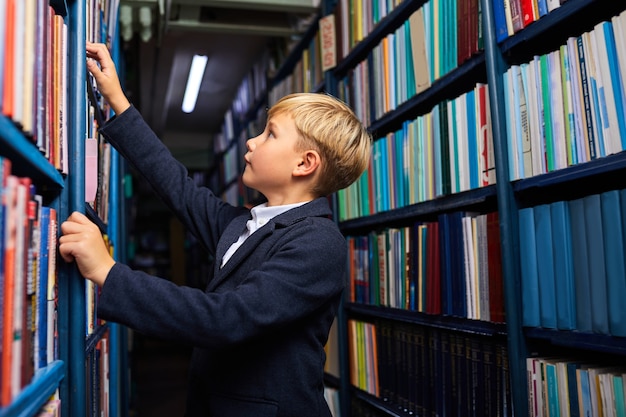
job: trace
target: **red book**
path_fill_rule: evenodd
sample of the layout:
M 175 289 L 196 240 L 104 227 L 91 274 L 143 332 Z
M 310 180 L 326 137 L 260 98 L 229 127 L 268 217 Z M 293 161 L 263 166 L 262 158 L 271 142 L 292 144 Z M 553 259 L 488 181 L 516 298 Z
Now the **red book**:
M 538 10 L 536 6 L 536 0 L 521 0 L 521 5 L 522 19 L 523 27 L 525 27 L 529 24 L 535 21 L 538 17 Z
M 498 212 L 492 212 L 487 214 L 487 236 L 489 291 L 490 317 L 491 321 L 500 323 L 505 321 L 503 282 L 501 256 L 501 246 Z

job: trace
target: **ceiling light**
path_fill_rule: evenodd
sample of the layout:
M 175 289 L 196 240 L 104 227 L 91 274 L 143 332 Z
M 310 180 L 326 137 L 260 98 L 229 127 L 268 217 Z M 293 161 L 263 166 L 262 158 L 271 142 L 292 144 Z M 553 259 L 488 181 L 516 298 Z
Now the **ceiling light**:
M 194 110 L 205 69 L 209 57 L 202 55 L 194 55 L 191 66 L 187 82 L 182 105 L 182 111 L 186 113 L 190 113 Z

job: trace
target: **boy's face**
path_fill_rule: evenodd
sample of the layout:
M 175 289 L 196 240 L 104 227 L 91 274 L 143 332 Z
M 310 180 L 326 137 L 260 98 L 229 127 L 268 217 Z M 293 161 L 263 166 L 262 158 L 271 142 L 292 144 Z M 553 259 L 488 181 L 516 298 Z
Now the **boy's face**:
M 302 152 L 296 152 L 295 147 L 299 137 L 293 119 L 287 114 L 276 114 L 269 120 L 264 131 L 256 137 L 249 139 L 246 143 L 248 150 L 244 157 L 246 164 L 243 176 L 243 181 L 246 186 L 257 190 L 268 198 L 284 196 L 288 193 L 288 188 L 292 179 L 293 170 L 302 162 Z

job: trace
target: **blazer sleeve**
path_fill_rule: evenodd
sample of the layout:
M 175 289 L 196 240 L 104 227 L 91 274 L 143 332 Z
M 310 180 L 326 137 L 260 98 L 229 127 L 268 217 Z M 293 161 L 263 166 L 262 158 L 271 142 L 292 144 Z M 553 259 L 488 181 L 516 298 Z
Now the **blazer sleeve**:
M 179 287 L 169 281 L 153 277 L 120 264 L 114 266 L 104 284 L 98 306 L 98 313 L 100 317 L 127 325 L 145 334 L 170 339 L 206 348 L 221 348 L 244 342 L 261 335 L 266 336 L 306 322 L 314 313 L 328 310 L 333 303 L 337 301 L 345 285 L 345 262 L 346 248 L 345 241 L 338 231 L 330 227 L 320 227 L 320 223 L 309 220 L 301 221 L 299 226 L 282 236 L 272 255 L 252 269 L 236 287 L 223 291 L 206 292 L 188 287 Z
M 175 159 L 169 150 L 149 127 L 135 107 L 131 107 L 110 120 L 99 131 L 116 149 L 147 181 L 160 199 L 168 206 L 184 225 L 211 253 L 215 253 L 215 247 L 223 230 L 232 219 L 248 209 L 233 207 L 214 195 L 208 188 L 197 186 L 189 176 L 186 167 Z

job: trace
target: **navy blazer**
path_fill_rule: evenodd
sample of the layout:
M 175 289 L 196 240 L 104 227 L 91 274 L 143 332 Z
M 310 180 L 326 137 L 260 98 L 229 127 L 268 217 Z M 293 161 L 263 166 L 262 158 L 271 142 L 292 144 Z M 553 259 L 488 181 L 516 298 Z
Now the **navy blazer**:
M 206 290 L 174 285 L 171 281 L 154 277 L 119 263 L 112 268 L 102 289 L 97 314 L 104 319 L 121 323 L 148 335 L 180 341 L 194 346 L 191 364 L 186 417 L 254 417 L 285 416 L 296 417 L 331 416 L 323 395 L 324 346 L 346 281 L 347 248 L 344 237 L 330 217 L 331 213 L 327 198 L 319 198 L 277 216 L 250 236 L 221 270 L 219 266 L 224 253 L 243 231 L 250 214 L 248 209 L 233 207 L 214 195 L 208 188 L 195 186 L 184 166 L 176 160 L 148 126 L 135 108 L 131 107 L 107 123 L 99 132 L 147 179 L 159 196 L 215 259 Z

